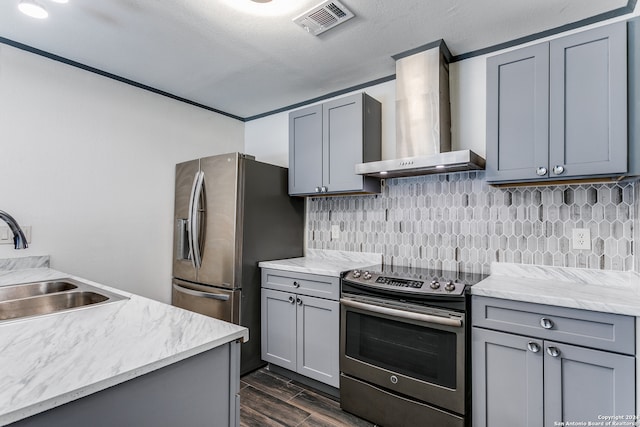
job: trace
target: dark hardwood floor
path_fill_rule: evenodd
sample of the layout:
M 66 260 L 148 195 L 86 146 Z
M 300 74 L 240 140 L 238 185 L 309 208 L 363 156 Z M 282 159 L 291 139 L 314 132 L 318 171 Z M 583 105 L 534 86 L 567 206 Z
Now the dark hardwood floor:
M 240 420 L 240 426 L 245 427 L 286 426 L 295 427 L 325 427 L 360 426 L 372 427 L 372 424 L 357 417 L 341 410 L 338 401 L 308 387 L 262 368 L 241 378 L 241 386 L 240 395 L 241 399 Z

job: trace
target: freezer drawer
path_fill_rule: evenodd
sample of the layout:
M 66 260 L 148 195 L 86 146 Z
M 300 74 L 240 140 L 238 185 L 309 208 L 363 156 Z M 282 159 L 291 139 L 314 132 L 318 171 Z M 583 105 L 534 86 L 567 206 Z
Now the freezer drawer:
M 176 279 L 174 279 L 172 285 L 172 305 L 215 318 L 239 325 L 240 315 L 241 290 L 231 290 L 196 284 Z

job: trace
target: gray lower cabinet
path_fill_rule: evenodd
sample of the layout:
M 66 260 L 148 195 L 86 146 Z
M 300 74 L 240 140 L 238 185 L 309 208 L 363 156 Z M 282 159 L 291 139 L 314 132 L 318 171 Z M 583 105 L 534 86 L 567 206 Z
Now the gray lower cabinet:
M 261 326 L 262 360 L 293 371 L 297 371 L 297 315 L 296 294 L 262 288 L 261 293 Z
M 487 181 L 494 183 L 572 179 L 625 174 L 628 170 L 627 107 L 627 23 L 621 22 L 572 35 L 487 58 Z
M 274 283 L 273 277 L 287 277 L 286 272 L 282 276 L 277 274 L 278 270 L 263 270 L 262 307 L 262 360 L 273 364 L 337 388 L 339 384 L 339 304 L 337 300 L 322 298 L 302 293 L 265 288 L 265 286 L 275 286 L 282 290 L 284 283 Z M 293 289 L 304 289 L 299 283 L 324 283 L 323 276 L 317 276 L 318 280 L 313 280 L 313 275 L 302 274 L 302 279 L 295 275 L 288 278 L 299 286 Z M 338 283 L 337 278 L 329 278 L 329 282 Z
M 381 103 L 364 93 L 358 93 L 322 104 L 309 107 L 292 112 L 289 116 L 289 194 L 301 196 L 323 194 L 362 193 L 380 193 L 380 182 L 378 178 L 365 177 L 355 174 L 355 164 L 381 159 Z
M 219 426 L 232 427 L 239 426 L 240 399 L 239 395 L 240 377 L 240 342 L 231 342 L 98 392 L 11 424 L 12 427 L 49 427 L 54 426 L 77 427 L 150 426 L 164 427 L 185 426 Z
M 558 420 L 602 422 L 602 415 L 635 416 L 635 357 L 559 343 L 544 341 L 544 392 L 545 426 L 553 426 Z
M 473 326 L 472 331 L 473 427 L 507 427 L 516 426 L 531 427 L 567 425 L 571 422 L 601 422 L 602 416 L 613 415 L 632 416 L 635 412 L 635 331 L 633 317 L 474 296 L 472 306 Z M 559 337 L 566 338 L 565 342 L 554 340 Z M 609 351 L 613 347 L 620 352 Z
M 528 350 L 528 342 L 534 342 L 541 348 L 543 343 L 526 337 L 476 328 L 472 332 L 473 342 L 472 346 L 473 362 L 473 427 L 543 427 L 543 354 L 539 352 L 535 353 Z

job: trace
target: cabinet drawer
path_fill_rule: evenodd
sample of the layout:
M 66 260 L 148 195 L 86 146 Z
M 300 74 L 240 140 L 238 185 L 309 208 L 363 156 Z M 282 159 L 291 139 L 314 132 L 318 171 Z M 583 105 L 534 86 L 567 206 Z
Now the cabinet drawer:
M 472 322 L 474 326 L 557 341 L 632 355 L 635 354 L 635 317 L 554 306 L 478 296 L 474 296 L 472 300 Z
M 294 292 L 301 295 L 306 295 L 335 300 L 339 300 L 339 278 L 337 277 L 291 272 L 282 270 L 268 269 L 262 269 L 262 287 L 265 288 L 289 292 Z

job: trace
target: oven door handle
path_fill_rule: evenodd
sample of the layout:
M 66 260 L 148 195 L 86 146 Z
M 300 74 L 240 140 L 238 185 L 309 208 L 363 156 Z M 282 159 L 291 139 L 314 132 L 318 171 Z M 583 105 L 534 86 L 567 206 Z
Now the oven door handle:
M 462 327 L 462 319 L 449 317 L 444 317 L 401 310 L 385 307 L 363 303 L 347 299 L 341 298 L 340 303 L 348 307 L 370 311 L 375 313 L 388 315 L 400 318 L 428 323 L 456 327 Z

